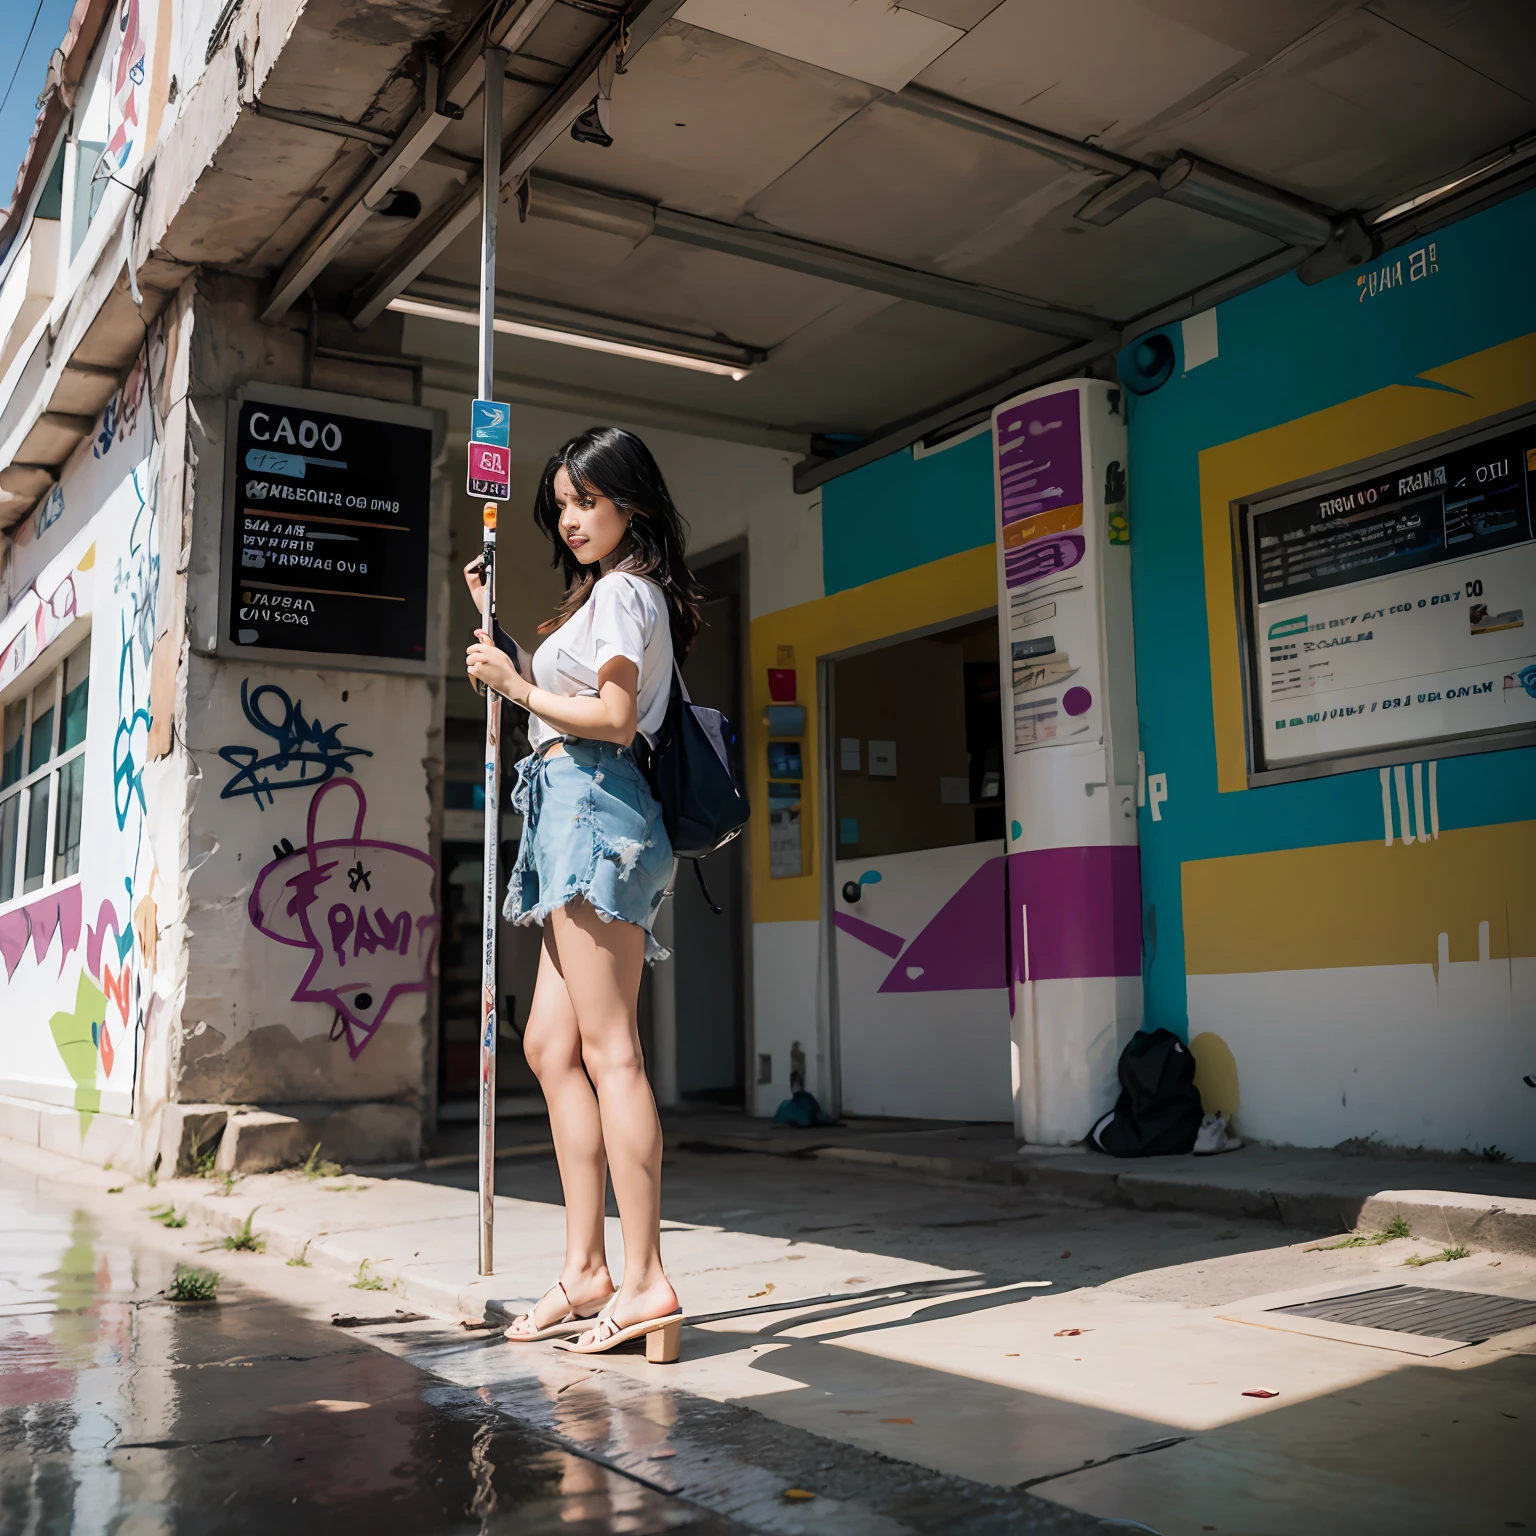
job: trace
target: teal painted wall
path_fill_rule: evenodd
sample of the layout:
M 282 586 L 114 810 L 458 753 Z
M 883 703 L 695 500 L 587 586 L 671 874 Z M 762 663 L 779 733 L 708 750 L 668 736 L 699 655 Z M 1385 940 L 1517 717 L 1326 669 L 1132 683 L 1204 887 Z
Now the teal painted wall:
M 1219 356 L 1184 375 L 1182 352 L 1168 384 L 1131 402 L 1130 416 L 1130 517 L 1140 725 L 1148 772 L 1168 774 L 1169 800 L 1158 823 L 1141 811 L 1147 1026 L 1187 1030 L 1180 866 L 1186 860 L 1381 838 L 1381 790 L 1377 769 L 1236 793 L 1218 794 L 1199 499 L 1199 452 L 1395 384 L 1432 388 L 1417 375 L 1535 330 L 1536 193 L 1528 193 L 1434 234 L 1438 273 L 1361 302 L 1354 271 L 1311 288 L 1289 275 L 1217 307 Z M 1525 748 L 1443 759 L 1439 767 L 1441 824 L 1449 829 L 1536 817 L 1536 750 Z M 1417 241 L 1372 263 L 1366 273 L 1394 264 L 1428 241 Z M 1436 756 L 1431 746 L 1404 750 L 1403 761 Z M 1166 332 L 1179 349 L 1181 327 Z
M 907 449 L 826 483 L 822 498 L 823 574 L 828 595 L 994 541 L 994 492 L 990 430 L 942 451 L 917 458 Z
M 1536 330 L 1536 193 L 1528 193 L 1436 233 L 1437 274 L 1360 303 L 1356 271 L 1311 288 L 1290 275 L 1217 307 L 1219 356 L 1184 375 L 1180 326 L 1167 331 L 1180 355 L 1169 384 L 1130 405 L 1130 510 L 1140 725 L 1148 772 L 1168 774 L 1169 798 L 1161 822 L 1140 813 L 1148 1026 L 1188 1031 L 1180 869 L 1184 860 L 1375 839 L 1382 834 L 1380 783 L 1376 769 L 1225 795 L 1217 793 L 1198 477 L 1199 452 L 1395 384 L 1431 388 L 1418 374 Z M 829 595 L 993 540 L 991 433 L 920 460 L 905 451 L 827 483 L 823 493 L 823 567 Z M 1441 822 L 1446 829 L 1536 818 L 1536 749 L 1516 749 L 1439 760 Z M 1417 242 L 1370 265 L 1368 273 L 1405 259 Z M 1434 757 L 1430 748 L 1403 757 Z

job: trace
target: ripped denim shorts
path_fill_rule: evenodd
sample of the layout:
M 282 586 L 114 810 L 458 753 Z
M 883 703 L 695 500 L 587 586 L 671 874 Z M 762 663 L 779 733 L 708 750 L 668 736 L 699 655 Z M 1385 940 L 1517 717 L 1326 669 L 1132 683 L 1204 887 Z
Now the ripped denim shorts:
M 549 912 L 576 898 L 584 899 L 603 920 L 631 922 L 645 929 L 647 962 L 668 957 L 651 934 L 656 915 L 671 883 L 675 858 L 656 801 L 629 748 L 592 740 L 566 739 L 564 754 L 531 755 L 518 763 L 513 803 L 525 821 L 502 915 L 512 923 L 542 925 Z

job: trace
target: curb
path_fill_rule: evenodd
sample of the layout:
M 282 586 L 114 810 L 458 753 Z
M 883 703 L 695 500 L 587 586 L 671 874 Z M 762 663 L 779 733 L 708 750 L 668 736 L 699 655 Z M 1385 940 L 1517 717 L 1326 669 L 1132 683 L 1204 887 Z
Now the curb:
M 1064 1166 L 1062 1157 L 1020 1155 L 1010 1158 L 965 1158 L 813 1143 L 790 1145 L 755 1138 L 668 1133 L 667 1147 L 687 1146 L 792 1159 L 812 1159 L 871 1168 L 884 1167 L 938 1180 L 1011 1186 L 1047 1199 L 1147 1210 L 1179 1210 L 1220 1217 L 1270 1221 L 1314 1231 L 1379 1230 L 1400 1215 L 1416 1238 L 1536 1257 L 1536 1199 L 1425 1189 L 1402 1190 L 1343 1187 L 1313 1180 L 1238 1185 L 1225 1182 L 1204 1182 L 1118 1165 L 1106 1157 L 1104 1169 Z
M 165 1177 L 154 1186 L 118 1170 L 105 1171 L 93 1164 L 0 1136 L 0 1163 L 50 1182 L 79 1185 L 105 1194 L 120 1184 L 124 1187 L 125 1213 L 133 1211 L 150 1196 L 158 1203 L 172 1204 L 192 1222 L 220 1236 L 236 1234 L 250 1212 L 265 1205 L 260 1189 L 228 1197 L 213 1193 L 202 1179 Z M 461 1285 L 415 1274 L 391 1261 L 369 1262 L 369 1273 L 386 1285 L 384 1291 L 359 1291 L 359 1311 L 369 1310 L 368 1298 L 377 1296 L 376 1309 L 387 1310 L 406 1304 L 439 1313 L 479 1320 L 499 1282 L 493 1277 Z M 311 1230 L 281 1216 L 255 1225 L 269 1255 L 289 1259 L 302 1257 L 312 1267 L 343 1280 L 358 1273 L 357 1232 L 336 1233 L 333 1248 L 327 1241 L 331 1234 Z

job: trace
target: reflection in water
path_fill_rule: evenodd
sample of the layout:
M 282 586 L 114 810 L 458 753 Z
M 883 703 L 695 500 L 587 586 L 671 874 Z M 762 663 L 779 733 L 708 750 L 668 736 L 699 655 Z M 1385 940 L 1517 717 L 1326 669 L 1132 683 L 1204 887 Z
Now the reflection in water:
M 658 1532 L 725 1533 L 735 1526 L 564 1450 L 505 1419 L 478 1395 L 448 1386 L 406 1362 L 243 1287 L 227 1272 L 217 1305 L 176 1306 L 161 1295 L 175 1266 L 173 1256 L 133 1240 L 134 1209 L 125 1205 L 121 1229 L 104 1230 L 62 1197 L 0 1186 L 0 1532 L 7 1536 L 238 1532 L 306 1536 L 310 1533 L 538 1533 Z M 572 1403 L 572 1438 L 579 1444 L 583 1409 Z

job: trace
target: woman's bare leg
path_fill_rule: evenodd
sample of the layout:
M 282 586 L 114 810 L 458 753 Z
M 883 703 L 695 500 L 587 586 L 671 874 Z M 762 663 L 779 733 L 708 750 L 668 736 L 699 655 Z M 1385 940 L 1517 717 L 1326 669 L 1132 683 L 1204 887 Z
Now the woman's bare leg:
M 654 1099 L 646 1077 L 637 1028 L 636 1007 L 644 953 L 644 929 L 624 921 L 605 922 L 582 900 L 551 912 L 549 924 L 581 1036 L 582 1055 L 597 1096 L 625 1246 L 623 1283 L 611 1314 L 620 1327 L 677 1310 L 678 1300 L 663 1270 L 659 1242 L 662 1136 Z
M 524 1052 L 544 1092 L 565 1200 L 566 1224 L 566 1255 L 559 1281 L 576 1310 L 588 1313 L 614 1290 L 605 1257 L 604 1225 L 607 1164 L 597 1098 L 583 1066 L 581 1041 L 575 1011 L 554 950 L 550 929 L 545 928 L 535 992 L 524 1037 Z M 557 1289 L 534 1309 L 533 1320 L 541 1328 L 557 1320 L 564 1311 Z

